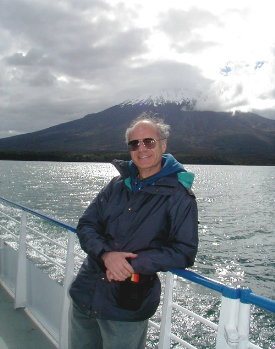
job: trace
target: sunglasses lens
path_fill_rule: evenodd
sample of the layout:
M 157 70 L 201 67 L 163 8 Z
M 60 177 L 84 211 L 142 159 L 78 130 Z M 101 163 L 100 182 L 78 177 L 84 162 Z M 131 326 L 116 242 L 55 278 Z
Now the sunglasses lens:
M 156 144 L 156 140 L 152 138 L 145 138 L 144 140 L 143 138 L 143 143 L 146 148 L 148 149 L 152 149 L 154 148 Z
M 130 151 L 136 151 L 138 149 L 139 145 L 139 140 L 133 140 L 129 142 L 128 143 L 128 147 Z

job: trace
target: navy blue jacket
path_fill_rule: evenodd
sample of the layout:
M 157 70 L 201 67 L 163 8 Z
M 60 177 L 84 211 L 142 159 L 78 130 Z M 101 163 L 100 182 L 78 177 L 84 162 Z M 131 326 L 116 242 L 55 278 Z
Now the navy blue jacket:
M 80 309 L 87 314 L 103 319 L 123 321 L 139 321 L 151 317 L 157 309 L 160 298 L 160 283 L 156 272 L 178 268 L 185 268 L 193 265 L 197 251 L 198 243 L 198 222 L 196 201 L 194 195 L 190 189 L 194 176 L 182 169 L 159 178 L 138 190 L 133 190 L 133 178 L 129 177 L 132 171 L 128 161 L 116 161 L 115 165 L 120 172 L 120 176 L 113 178 L 107 186 L 103 188 L 84 213 L 80 219 L 77 228 L 77 234 L 82 248 L 87 254 L 77 276 L 70 289 L 70 294 L 73 300 Z M 109 282 L 106 277 L 104 264 L 101 258 L 102 254 L 111 251 L 133 252 L 139 255 L 131 260 L 131 264 L 136 273 L 151 275 L 153 281 L 140 308 L 134 311 L 121 308 L 118 304 L 120 282 Z

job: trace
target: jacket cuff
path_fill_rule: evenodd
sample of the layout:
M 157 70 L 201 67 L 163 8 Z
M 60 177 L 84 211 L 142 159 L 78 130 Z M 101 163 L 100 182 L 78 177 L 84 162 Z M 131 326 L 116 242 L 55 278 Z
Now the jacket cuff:
M 108 251 L 105 251 L 103 248 L 97 256 L 97 258 L 102 259 L 102 255 L 106 252 Z

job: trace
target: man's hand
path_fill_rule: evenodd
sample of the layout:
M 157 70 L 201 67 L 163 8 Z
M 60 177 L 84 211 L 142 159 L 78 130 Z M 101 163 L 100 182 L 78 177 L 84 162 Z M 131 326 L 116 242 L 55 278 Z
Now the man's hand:
M 136 258 L 138 254 L 134 254 L 129 252 L 117 252 L 113 251 L 115 252 L 106 252 L 102 255 L 102 259 L 105 265 L 106 269 L 107 269 L 106 274 L 108 281 L 124 281 L 134 273 L 134 271 L 132 267 L 125 258 Z

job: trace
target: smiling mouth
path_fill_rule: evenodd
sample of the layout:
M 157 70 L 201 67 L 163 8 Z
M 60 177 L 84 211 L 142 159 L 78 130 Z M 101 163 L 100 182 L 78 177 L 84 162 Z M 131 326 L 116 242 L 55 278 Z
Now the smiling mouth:
M 151 156 L 147 155 L 142 155 L 144 156 L 140 156 L 137 158 L 142 159 L 149 158 Z

